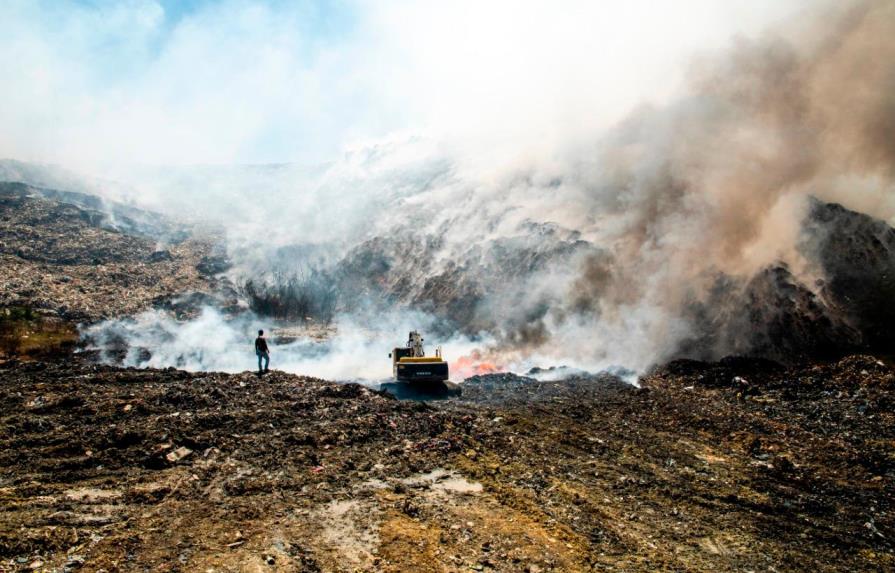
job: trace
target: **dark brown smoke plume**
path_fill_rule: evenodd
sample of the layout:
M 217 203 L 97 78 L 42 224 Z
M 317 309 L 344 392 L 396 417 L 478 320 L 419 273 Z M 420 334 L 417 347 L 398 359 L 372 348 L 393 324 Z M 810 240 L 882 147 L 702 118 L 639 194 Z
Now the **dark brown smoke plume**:
M 687 306 L 706 299 L 721 275 L 744 281 L 771 265 L 782 264 L 806 285 L 822 277 L 810 254 L 799 248 L 806 196 L 813 196 L 893 222 L 895 209 L 895 1 L 873 0 L 839 4 L 768 33 L 758 41 L 738 40 L 724 57 L 694 63 L 691 73 L 691 95 L 666 109 L 643 109 L 630 117 L 602 142 L 596 160 L 583 165 L 582 183 L 593 190 L 589 197 L 596 221 L 597 244 L 606 245 L 609 256 L 590 256 L 572 287 L 571 304 L 576 310 L 592 310 L 600 322 L 623 319 L 618 315 L 639 310 L 647 313 L 645 333 L 656 337 L 648 343 L 662 356 L 676 352 L 676 341 L 688 327 Z

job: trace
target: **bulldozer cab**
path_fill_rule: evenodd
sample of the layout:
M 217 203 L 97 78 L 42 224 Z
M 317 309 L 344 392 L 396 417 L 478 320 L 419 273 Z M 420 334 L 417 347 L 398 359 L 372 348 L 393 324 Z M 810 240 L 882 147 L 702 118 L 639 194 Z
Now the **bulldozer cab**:
M 389 356 L 396 362 L 405 357 L 412 357 L 413 355 L 412 349 L 404 347 L 406 348 L 395 348 Z
M 425 357 L 425 352 L 423 346 L 423 337 L 416 331 L 410 331 L 408 338 L 407 347 L 411 352 L 411 357 Z

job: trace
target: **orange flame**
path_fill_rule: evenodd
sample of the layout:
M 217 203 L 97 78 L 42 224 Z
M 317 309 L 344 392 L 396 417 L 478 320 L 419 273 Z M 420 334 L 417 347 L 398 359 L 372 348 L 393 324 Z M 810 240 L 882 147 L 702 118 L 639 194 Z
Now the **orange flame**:
M 485 360 L 479 351 L 477 350 L 468 355 L 460 357 L 450 365 L 452 378 L 459 379 L 464 379 L 472 376 L 486 374 L 495 373 L 503 371 L 502 366 L 490 361 Z

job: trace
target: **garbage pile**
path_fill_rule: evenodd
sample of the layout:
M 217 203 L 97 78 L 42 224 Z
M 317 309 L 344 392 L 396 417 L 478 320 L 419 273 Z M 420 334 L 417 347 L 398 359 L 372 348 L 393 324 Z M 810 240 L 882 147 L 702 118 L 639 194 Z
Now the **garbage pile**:
M 472 376 L 465 380 L 462 386 L 464 400 L 481 404 L 504 405 L 522 405 L 543 402 L 561 403 L 567 400 L 577 401 L 603 396 L 608 389 L 621 395 L 637 390 L 619 377 L 608 373 L 590 374 L 581 372 L 555 380 L 542 380 L 507 372 Z
M 895 568 L 895 455 L 891 392 L 895 371 L 874 357 L 852 356 L 835 363 L 786 368 L 764 361 L 733 359 L 718 363 L 676 362 L 641 379 L 641 389 L 610 378 L 575 377 L 549 382 L 505 374 L 469 378 L 460 397 L 434 402 L 402 402 L 368 388 L 273 372 L 266 376 L 116 368 L 79 361 L 0 362 L 0 568 L 7 570 L 402 571 L 431 569 L 492 571 L 661 570 L 885 570 Z
M 109 225 L 108 216 L 103 212 L 48 198 L 27 186 L 11 183 L 0 183 L 0 265 L 4 270 L 0 279 L 0 307 L 18 306 L 32 308 L 46 315 L 73 321 L 93 321 L 136 313 L 147 308 L 156 302 L 191 292 L 207 292 L 211 288 L 208 278 L 202 276 L 197 268 L 212 248 L 206 240 L 181 236 L 153 237 L 122 233 Z

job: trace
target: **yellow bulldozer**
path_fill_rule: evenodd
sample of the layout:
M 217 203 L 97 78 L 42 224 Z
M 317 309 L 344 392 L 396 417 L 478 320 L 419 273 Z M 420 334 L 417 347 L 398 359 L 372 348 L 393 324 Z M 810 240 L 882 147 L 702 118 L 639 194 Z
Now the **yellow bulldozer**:
M 409 332 L 408 341 L 404 347 L 396 347 L 389 355 L 393 364 L 393 376 L 398 382 L 417 383 L 443 383 L 449 379 L 449 372 L 448 363 L 443 360 L 440 346 L 436 350 L 434 356 L 426 356 L 423 345 L 424 339 L 417 330 Z

